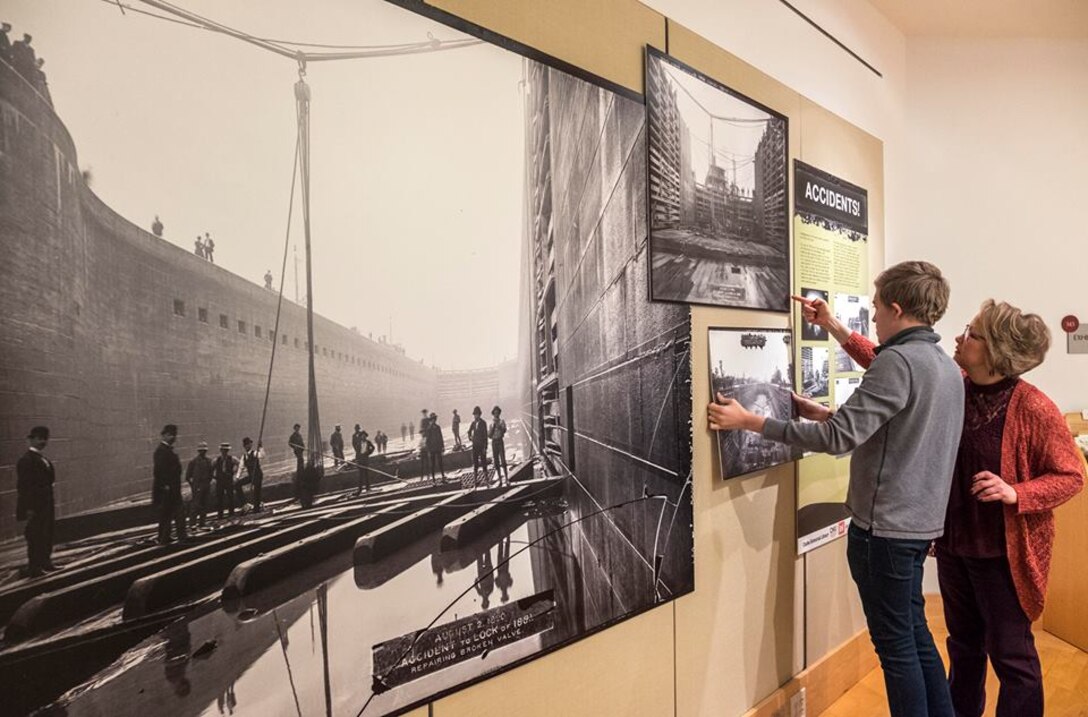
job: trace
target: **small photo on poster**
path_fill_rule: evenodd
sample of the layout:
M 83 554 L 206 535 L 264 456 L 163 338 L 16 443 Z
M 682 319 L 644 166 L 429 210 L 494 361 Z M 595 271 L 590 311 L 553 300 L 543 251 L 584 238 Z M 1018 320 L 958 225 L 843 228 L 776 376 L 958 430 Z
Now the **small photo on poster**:
M 834 400 L 836 408 L 840 408 L 845 404 L 860 385 L 862 380 L 860 377 L 851 377 L 847 378 L 836 378 L 834 384 L 835 391 Z
M 829 359 L 830 349 L 826 347 L 801 346 L 801 379 L 802 395 L 808 398 L 817 399 L 826 398 L 829 394 L 829 376 L 830 372 Z
M 708 338 L 710 365 L 711 398 L 716 401 L 718 394 L 738 401 L 750 411 L 768 418 L 793 420 L 796 414 L 791 394 L 792 380 L 792 338 L 789 330 L 710 328 Z M 801 452 L 785 444 L 766 440 L 758 433 L 741 430 L 717 432 L 721 474 L 726 479 L 800 459 Z
M 835 347 L 835 373 L 847 373 L 860 371 L 861 367 L 857 363 L 853 361 L 841 346 Z
M 834 311 L 836 318 L 844 324 L 851 332 L 856 332 L 869 339 L 870 331 L 869 327 L 870 305 L 869 296 L 846 294 L 835 294 Z M 841 347 L 836 347 L 836 372 L 859 372 L 865 370 L 857 362 L 853 361 Z
M 835 294 L 834 312 L 837 319 L 846 325 L 848 329 L 869 339 L 870 300 L 868 296 L 863 296 L 847 294 Z
M 802 341 L 824 341 L 828 339 L 828 333 L 825 328 L 805 321 L 802 313 L 801 327 L 802 325 Z M 829 300 L 829 292 L 824 290 L 808 288 L 801 288 L 801 296 L 809 300 L 820 299 L 827 303 Z

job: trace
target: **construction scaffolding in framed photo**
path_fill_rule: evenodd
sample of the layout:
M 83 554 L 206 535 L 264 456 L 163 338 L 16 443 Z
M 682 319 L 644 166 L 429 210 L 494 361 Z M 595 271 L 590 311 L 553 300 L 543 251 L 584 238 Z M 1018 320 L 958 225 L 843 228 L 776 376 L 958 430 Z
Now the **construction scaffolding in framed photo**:
M 766 418 L 789 420 L 797 417 L 791 396 L 792 376 L 792 333 L 783 329 L 730 328 L 711 327 L 708 334 L 711 399 L 717 401 L 721 398 L 734 399 L 750 411 Z M 785 444 L 766 440 L 758 433 L 742 430 L 717 431 L 721 478 L 726 479 L 765 469 L 801 458 L 801 451 Z
M 651 297 L 655 300 L 785 312 L 789 311 L 788 119 L 651 47 L 647 48 L 645 81 L 648 122 L 648 162 L 651 260 Z

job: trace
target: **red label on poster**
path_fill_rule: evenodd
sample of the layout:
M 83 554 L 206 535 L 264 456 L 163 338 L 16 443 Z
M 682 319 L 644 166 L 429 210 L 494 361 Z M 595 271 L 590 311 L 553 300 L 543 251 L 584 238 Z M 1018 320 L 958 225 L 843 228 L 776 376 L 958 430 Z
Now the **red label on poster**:
M 1066 333 L 1072 333 L 1078 329 L 1080 322 L 1076 316 L 1072 315 L 1066 315 L 1061 322 L 1061 326 Z

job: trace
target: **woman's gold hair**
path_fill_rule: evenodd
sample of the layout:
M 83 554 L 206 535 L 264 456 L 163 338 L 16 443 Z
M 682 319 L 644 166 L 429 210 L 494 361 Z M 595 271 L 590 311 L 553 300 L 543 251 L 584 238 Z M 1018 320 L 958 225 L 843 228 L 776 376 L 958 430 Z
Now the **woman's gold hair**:
M 996 373 L 1012 377 L 1020 376 L 1041 364 L 1050 345 L 1050 332 L 1043 319 L 1036 314 L 1025 314 L 1019 309 L 1005 302 L 997 302 L 988 298 L 981 306 L 975 328 L 984 340 L 991 369 Z

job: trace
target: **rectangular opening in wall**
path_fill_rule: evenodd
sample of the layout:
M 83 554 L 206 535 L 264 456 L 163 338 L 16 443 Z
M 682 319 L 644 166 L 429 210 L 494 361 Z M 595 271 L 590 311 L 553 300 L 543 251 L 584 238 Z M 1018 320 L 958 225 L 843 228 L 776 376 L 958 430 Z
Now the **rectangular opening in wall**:
M 205 308 L 198 308 L 198 320 L 203 323 L 208 323 L 208 310 Z
M 219 321 L 221 328 L 225 329 L 229 328 L 229 320 L 227 314 L 220 314 Z
M 242 320 L 238 320 L 237 324 L 238 328 L 238 332 L 241 334 L 245 334 L 247 330 L 246 323 Z
M 260 338 L 262 338 L 262 331 L 260 326 L 255 324 L 254 329 L 254 333 L 255 337 Z
M 173 304 L 173 310 L 175 315 L 183 317 L 185 316 L 185 304 L 183 300 L 178 299 L 174 299 Z

